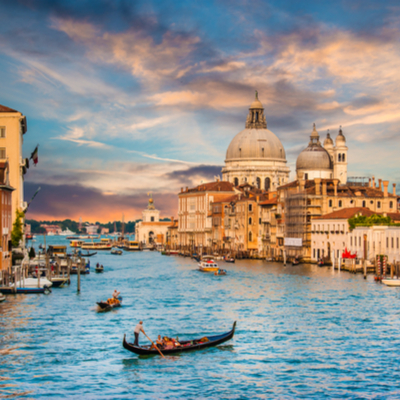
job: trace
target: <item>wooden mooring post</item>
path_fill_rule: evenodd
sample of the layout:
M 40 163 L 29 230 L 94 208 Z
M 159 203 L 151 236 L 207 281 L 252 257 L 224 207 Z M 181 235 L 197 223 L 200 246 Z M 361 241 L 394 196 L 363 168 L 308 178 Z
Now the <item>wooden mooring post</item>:
M 77 267 L 77 292 L 80 293 L 80 276 L 81 270 L 80 272 L 81 264 L 81 260 L 82 260 L 80 256 L 79 258 L 79 263 Z

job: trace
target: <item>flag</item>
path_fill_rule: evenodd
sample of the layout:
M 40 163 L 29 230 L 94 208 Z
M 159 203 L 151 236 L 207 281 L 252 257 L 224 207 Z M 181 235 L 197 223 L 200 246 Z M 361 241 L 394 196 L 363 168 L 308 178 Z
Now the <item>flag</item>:
M 38 149 L 39 145 L 37 145 L 35 149 L 32 153 L 30 157 L 33 161 L 35 166 L 37 165 L 38 161 Z

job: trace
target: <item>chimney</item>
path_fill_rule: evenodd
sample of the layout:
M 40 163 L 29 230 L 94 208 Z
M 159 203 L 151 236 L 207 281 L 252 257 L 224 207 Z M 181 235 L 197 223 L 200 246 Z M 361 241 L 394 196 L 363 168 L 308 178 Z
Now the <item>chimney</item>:
M 372 181 L 370 177 L 369 180 L 368 187 L 372 187 Z
M 333 179 L 334 189 L 334 196 L 337 197 L 337 189 L 339 180 L 337 179 Z
M 322 181 L 322 195 L 326 196 L 327 194 L 327 184 L 325 180 L 323 183 Z
M 393 183 L 393 196 L 396 196 L 396 183 Z
M 321 195 L 321 178 L 316 178 L 314 179 L 315 185 L 315 189 L 316 195 Z
M 186 192 L 188 192 L 188 187 L 186 187 Z
M 375 178 L 373 175 L 372 180 L 372 187 L 375 188 Z
M 172 215 L 171 220 L 172 225 L 174 222 L 174 217 Z
M 389 181 L 383 181 L 384 193 L 384 197 L 388 197 L 388 191 Z
M 183 193 L 183 187 L 181 187 L 181 193 Z
M 382 179 L 379 179 L 379 187 L 378 185 L 379 190 L 382 190 Z

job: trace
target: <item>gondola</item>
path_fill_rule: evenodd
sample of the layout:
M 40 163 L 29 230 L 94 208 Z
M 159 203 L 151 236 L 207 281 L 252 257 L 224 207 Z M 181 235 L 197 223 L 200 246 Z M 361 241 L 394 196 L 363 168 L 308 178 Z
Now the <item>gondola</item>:
M 83 253 L 81 252 L 80 256 L 81 255 L 83 257 L 91 257 L 97 254 L 97 252 L 95 252 L 89 253 L 91 252 Z
M 323 267 L 324 266 L 324 262 L 322 259 L 320 261 L 319 259 L 317 263 L 318 267 Z
M 293 258 L 292 264 L 293 266 L 301 264 L 300 263 L 300 262 L 296 257 L 294 260 Z
M 224 262 L 231 263 L 235 263 L 235 259 L 233 258 L 229 258 L 224 260 L 226 261 Z
M 180 341 L 181 346 L 170 349 L 160 349 L 163 354 L 168 354 L 188 351 L 197 350 L 221 344 L 229 340 L 234 336 L 236 325 L 236 320 L 233 325 L 232 330 L 226 333 L 218 335 L 210 336 L 206 336 L 208 341 L 204 342 L 200 342 L 201 339 L 190 340 L 186 341 Z M 127 342 L 126 339 L 126 335 L 124 335 L 123 342 L 123 347 L 128 350 L 136 354 L 141 355 L 158 355 L 159 353 L 156 348 L 151 349 L 151 346 L 145 346 L 139 347 Z
M 123 251 L 121 250 L 112 250 L 111 253 L 113 255 L 122 255 L 123 253 Z
M 4 296 L 1 292 L 0 295 L 0 302 L 2 302 L 6 300 L 6 296 Z
M 122 303 L 122 297 L 118 297 L 119 303 L 115 304 L 111 304 L 111 305 L 107 302 L 103 301 L 99 302 L 97 302 L 97 304 L 100 308 L 103 311 L 107 311 L 111 310 L 115 308 L 121 307 Z

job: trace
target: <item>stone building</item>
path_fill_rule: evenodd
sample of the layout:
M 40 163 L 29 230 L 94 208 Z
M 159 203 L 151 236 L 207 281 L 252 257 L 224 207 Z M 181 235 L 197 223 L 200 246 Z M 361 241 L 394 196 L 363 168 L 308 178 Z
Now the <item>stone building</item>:
M 8 107 L 0 105 L 0 162 L 8 161 L 9 167 L 9 176 L 10 184 L 15 190 L 12 195 L 12 217 L 14 222 L 17 209 L 23 210 L 28 206 L 24 201 L 24 175 L 26 171 L 28 163 L 27 159 L 24 159 L 22 154 L 23 136 L 27 131 L 27 126 L 26 117 L 21 113 Z
M 230 181 L 234 186 L 238 186 L 244 183 L 248 183 L 264 190 L 276 190 L 277 187 L 288 182 L 290 170 L 287 166 L 286 155 L 284 147 L 279 139 L 274 133 L 267 129 L 267 124 L 263 106 L 259 100 L 256 91 L 256 97 L 250 107 L 244 130 L 237 134 L 230 143 L 226 153 L 225 167 L 222 170 L 223 181 Z
M 174 220 L 173 217 L 171 223 L 168 227 L 167 232 L 166 245 L 167 245 L 169 249 L 174 249 L 172 250 L 178 249 L 178 224 L 178 220 Z
M 146 246 L 147 245 L 159 244 L 161 245 L 166 243 L 166 239 L 168 228 L 171 224 L 171 221 L 160 221 L 160 211 L 155 208 L 153 199 L 150 197 L 147 208 L 142 212 L 142 221 L 136 223 L 135 228 L 135 240 Z
M 9 171 L 9 166 L 8 162 L 0 162 L 0 195 L 1 199 L 0 208 L 0 236 L 1 240 L 0 257 L 0 285 L 5 284 L 5 281 L 11 272 L 11 233 L 13 220 L 12 215 L 12 193 L 15 189 L 10 186 Z

